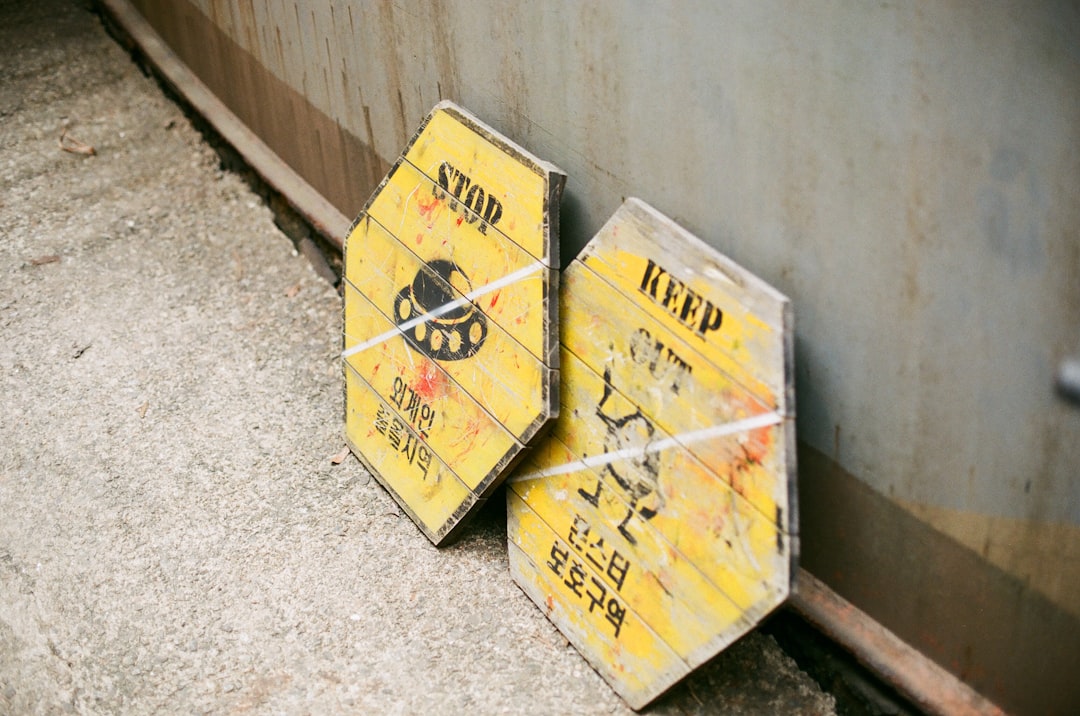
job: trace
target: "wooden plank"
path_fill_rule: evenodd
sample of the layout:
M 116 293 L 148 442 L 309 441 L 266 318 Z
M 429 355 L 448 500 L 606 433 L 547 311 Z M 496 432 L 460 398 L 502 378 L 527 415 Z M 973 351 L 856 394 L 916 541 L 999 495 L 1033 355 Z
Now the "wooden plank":
M 471 224 L 479 218 L 549 266 L 559 267 L 558 242 L 551 233 L 553 212 L 557 212 L 561 183 L 556 186 L 555 177 L 565 175 L 551 164 L 541 161 L 452 103 L 444 102 L 438 105 L 404 154 L 405 159 L 439 185 L 450 199 L 448 208 L 459 213 L 462 205 L 471 209 L 471 215 L 464 218 Z
M 688 342 L 672 325 L 635 305 L 628 305 L 624 294 L 592 271 L 568 271 L 563 280 L 566 296 L 573 296 L 574 306 L 564 312 L 561 329 L 564 346 L 599 375 L 609 374 L 609 381 L 631 396 L 648 420 L 677 439 L 690 451 L 708 464 L 727 465 L 722 478 L 766 515 L 783 525 L 788 509 L 788 486 L 784 471 L 778 467 L 786 458 L 786 446 L 779 439 L 778 423 L 785 419 L 776 402 L 776 395 L 758 383 L 759 393 L 741 384 L 703 353 L 697 342 Z M 756 419 L 765 424 L 744 434 L 724 434 L 723 426 Z
M 495 229 L 483 234 L 480 229 L 487 225 L 482 221 L 468 222 L 463 212 L 451 210 L 449 202 L 437 199 L 442 189 L 407 162 L 402 162 L 393 171 L 388 180 L 368 208 L 367 215 L 404 239 L 407 248 L 423 261 L 448 260 L 460 266 L 469 265 L 468 280 L 472 287 L 490 286 L 510 276 L 521 277 L 477 299 L 487 317 L 505 330 L 539 359 L 547 359 L 558 333 L 548 329 L 544 291 L 552 280 L 553 269 L 509 239 L 493 241 L 493 237 L 502 235 Z M 398 287 L 412 280 L 412 276 L 398 276 Z
M 442 364 L 416 351 L 395 329 L 394 324 L 379 312 L 369 299 L 349 284 L 346 288 L 346 331 L 351 334 L 394 333 L 393 337 L 349 356 L 346 365 L 393 409 L 402 422 L 413 426 L 423 444 L 447 463 L 471 490 L 485 492 L 495 478 L 502 463 L 521 448 L 514 434 L 454 381 Z
M 627 609 L 618 592 L 605 587 L 596 570 L 585 560 L 576 555 L 570 546 L 554 532 L 512 492 L 508 491 L 508 531 L 513 536 L 509 543 L 511 576 L 580 651 L 592 650 L 603 657 L 590 662 L 607 681 L 619 681 L 625 688 L 616 690 L 634 706 L 627 693 L 657 696 L 652 676 L 658 673 L 676 681 L 689 673 L 689 667 L 633 613 Z
M 793 514 L 794 467 L 790 305 L 784 297 L 641 202 L 631 199 L 615 214 L 562 276 L 561 415 L 548 438 L 533 450 L 512 478 L 507 498 L 511 569 L 516 580 L 622 697 L 639 709 L 742 635 L 788 597 L 798 544 Z M 586 582 L 616 595 L 636 636 L 625 641 L 596 619 L 596 601 L 579 595 L 566 565 L 579 565 Z
M 454 527 L 457 510 L 472 511 L 477 500 L 476 496 L 431 449 L 422 438 L 421 430 L 405 421 L 391 406 L 395 398 L 384 399 L 350 367 L 346 366 L 349 378 L 346 382 L 347 400 L 346 423 L 350 444 L 370 470 L 379 465 L 386 477 L 386 486 L 433 542 L 441 541 Z M 355 445 L 357 441 L 365 447 L 361 453 Z
M 776 405 L 793 402 L 793 382 L 787 372 L 791 326 L 790 303 L 776 290 L 642 202 L 628 201 L 621 208 L 620 221 L 605 226 L 577 259 L 613 285 L 620 294 L 635 298 L 634 305 L 662 321 L 673 333 L 696 345 L 705 358 L 758 395 L 775 397 Z M 660 231 L 682 244 L 683 252 L 657 251 L 656 238 Z
M 344 374 L 346 386 L 346 438 L 351 448 L 435 544 L 445 544 L 502 480 L 530 442 L 545 429 L 558 410 L 557 206 L 566 175 L 525 151 L 452 103 L 442 102 L 433 109 L 352 226 L 345 243 Z
M 423 347 L 422 356 L 411 356 L 415 360 L 426 359 L 435 352 L 434 339 L 439 336 L 438 350 L 467 352 L 475 350 L 468 360 L 437 360 L 438 369 L 452 380 L 455 393 L 463 390 L 476 406 L 498 411 L 493 416 L 522 442 L 527 442 L 555 408 L 553 402 L 557 397 L 550 392 L 549 366 L 531 353 L 500 326 L 476 310 L 454 323 L 447 322 L 441 330 L 432 330 L 428 322 L 419 322 L 401 332 L 395 324 L 407 321 L 427 309 L 417 297 L 420 292 L 433 291 L 439 295 L 439 305 L 455 300 L 466 304 L 463 293 L 469 290 L 467 286 L 456 287 L 428 269 L 431 264 L 400 245 L 386 230 L 367 216 L 352 234 L 365 245 L 365 251 L 350 255 L 345 289 L 364 296 L 372 307 L 370 313 L 358 305 L 356 312 L 348 310 L 345 328 L 346 341 L 356 346 L 362 346 L 384 336 L 387 341 L 408 341 L 410 345 Z M 371 347 L 351 353 L 345 361 L 358 361 Z M 377 310 L 379 306 L 391 308 L 392 313 L 386 316 Z
M 649 533 L 680 552 L 732 601 L 744 611 L 761 602 L 774 606 L 787 584 L 788 538 L 770 517 L 758 511 L 729 484 L 715 468 L 735 469 L 744 458 L 733 450 L 730 463 L 714 462 L 710 468 L 671 436 L 639 414 L 637 406 L 570 354 L 565 355 L 562 375 L 564 404 L 572 411 L 574 406 L 597 405 L 592 411 L 578 409 L 574 419 L 557 421 L 551 434 L 580 460 L 539 465 L 535 474 L 553 473 L 581 465 L 582 459 L 592 455 L 592 476 L 579 472 L 579 489 L 590 495 L 613 494 L 626 503 L 615 529 L 628 541 L 642 542 Z M 524 478 L 530 474 L 522 470 L 517 475 Z
M 575 472 L 511 483 L 510 489 L 581 557 L 586 560 L 609 588 L 625 592 L 625 603 L 681 658 L 689 662 L 699 662 L 704 651 L 710 651 L 715 635 L 725 631 L 744 617 L 744 612 L 678 549 L 678 545 L 656 530 L 638 530 L 632 544 L 619 528 L 634 510 L 610 484 L 598 492 L 580 486 L 597 483 L 597 477 L 583 468 Z M 546 443 L 572 455 L 557 439 Z M 604 520 L 590 522 L 586 516 L 598 511 Z

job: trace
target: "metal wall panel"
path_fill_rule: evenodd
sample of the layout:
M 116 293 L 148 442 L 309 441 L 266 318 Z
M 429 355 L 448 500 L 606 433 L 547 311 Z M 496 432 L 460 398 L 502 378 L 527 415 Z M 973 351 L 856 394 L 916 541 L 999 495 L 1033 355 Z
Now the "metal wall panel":
M 797 321 L 796 357 L 805 566 L 869 613 L 981 690 L 1018 711 L 1052 711 L 1078 696 L 1064 665 L 1041 663 L 1045 655 L 1080 661 L 1080 527 L 1080 412 L 1053 395 L 1054 368 L 1080 346 L 1080 12 L 1075 3 L 804 3 L 788 0 L 656 3 L 498 2 L 231 0 L 136 0 L 136 5 L 185 60 L 259 134 L 347 215 L 354 216 L 422 117 L 441 98 L 453 99 L 532 151 L 568 170 L 562 229 L 564 262 L 570 260 L 627 195 L 640 196 L 792 297 Z M 978 583 L 982 611 L 962 602 Z

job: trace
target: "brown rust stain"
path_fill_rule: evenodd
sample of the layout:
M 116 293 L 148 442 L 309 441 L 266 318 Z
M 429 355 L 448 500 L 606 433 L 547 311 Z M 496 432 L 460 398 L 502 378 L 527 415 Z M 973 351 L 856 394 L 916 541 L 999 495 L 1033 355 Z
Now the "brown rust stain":
M 1006 572 L 989 563 L 975 551 L 949 538 L 849 473 L 820 451 L 799 443 L 801 564 L 892 632 L 1012 713 L 1068 713 L 1080 699 L 1080 687 L 1066 665 L 1080 663 L 1080 619 Z
M 253 52 L 259 45 L 256 16 L 254 8 L 253 0 L 239 0 L 237 4 L 240 17 L 240 30 L 243 34 L 245 38 L 245 46 L 249 52 Z
M 434 52 L 436 68 L 436 76 L 440 78 L 436 83 L 438 98 L 457 100 L 458 96 L 456 73 L 457 62 L 454 51 L 454 37 L 448 21 L 449 16 L 445 0 L 432 0 L 430 5 L 432 45 Z
M 404 146 L 411 135 L 410 128 L 416 123 L 408 121 L 400 89 L 402 85 L 400 72 L 401 62 L 397 49 L 401 43 L 397 42 L 397 24 L 394 13 L 395 7 L 393 0 L 384 0 L 378 7 L 379 36 L 386 38 L 386 42 L 381 43 L 379 52 L 372 60 L 379 63 L 381 70 L 386 74 L 386 85 L 390 94 L 396 93 L 396 103 L 391 106 L 396 111 L 395 122 L 398 132 L 395 143 L 395 149 Z M 393 103 L 394 99 L 388 96 L 386 100 Z

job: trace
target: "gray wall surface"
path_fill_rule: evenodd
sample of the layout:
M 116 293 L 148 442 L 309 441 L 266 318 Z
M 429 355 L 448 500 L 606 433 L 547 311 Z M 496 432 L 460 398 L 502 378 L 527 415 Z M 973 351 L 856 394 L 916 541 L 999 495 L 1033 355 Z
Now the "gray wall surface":
M 441 98 L 450 98 L 569 174 L 562 211 L 563 261 L 569 261 L 626 196 L 639 196 L 789 295 L 795 305 L 798 431 L 809 460 L 799 474 L 805 505 L 827 505 L 853 483 L 870 488 L 869 504 L 893 507 L 975 553 L 976 562 L 1060 613 L 1073 629 L 1080 612 L 1080 415 L 1053 393 L 1054 372 L 1062 359 L 1080 353 L 1080 9 L 1071 2 L 994 3 L 744 2 L 350 2 L 144 1 L 134 2 L 192 65 L 259 132 L 347 214 L 354 216 L 428 110 Z M 874 604 L 875 592 L 904 592 L 930 572 L 896 573 L 905 544 L 843 544 L 833 520 L 879 520 L 879 516 L 804 512 L 808 567 L 923 649 L 930 640 Z M 982 688 L 994 679 L 947 655 L 972 651 L 965 635 L 935 657 Z M 859 552 L 881 572 L 841 578 L 842 551 Z M 257 96 L 260 86 L 283 100 Z
M 1072 480 L 1080 461 L 1080 415 L 1056 403 L 1050 389 L 1057 361 L 1080 348 L 1080 202 L 1080 22 L 1075 5 L 954 3 L 932 6 L 904 3 L 524 3 L 511 8 L 504 3 L 254 3 L 253 29 L 242 7 L 202 0 L 202 9 L 267 68 L 388 161 L 393 161 L 423 116 L 442 96 L 453 99 L 569 172 L 566 239 L 572 257 L 627 195 L 640 196 L 788 293 L 799 308 L 800 436 L 881 491 L 900 499 L 1004 516 L 1080 523 L 1080 481 Z M 277 26 L 289 30 L 280 43 L 261 39 Z

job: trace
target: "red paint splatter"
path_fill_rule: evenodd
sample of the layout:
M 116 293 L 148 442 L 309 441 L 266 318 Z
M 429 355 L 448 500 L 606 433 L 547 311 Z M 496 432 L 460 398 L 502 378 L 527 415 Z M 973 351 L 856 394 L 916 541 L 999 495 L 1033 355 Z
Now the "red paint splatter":
M 442 202 L 437 198 L 430 196 L 421 195 L 417 199 L 416 203 L 419 214 L 427 220 L 429 228 L 434 225 L 436 217 L 436 210 L 441 206 Z
M 422 367 L 418 374 L 416 383 L 413 387 L 417 394 L 428 400 L 433 400 L 445 393 L 446 389 L 447 378 L 438 369 L 433 363 L 428 363 Z
M 493 309 L 496 305 L 501 295 L 501 291 L 495 291 L 492 296 L 490 301 L 489 308 Z
M 423 239 L 423 234 L 421 233 L 417 233 L 415 240 L 416 244 L 419 245 L 422 243 Z
M 750 432 L 749 439 L 746 445 L 746 458 L 748 463 L 755 465 L 762 465 L 772 444 L 775 431 L 775 426 L 766 427 L 755 429 Z
M 459 216 L 456 221 L 456 226 L 460 227 L 463 222 L 464 218 L 465 217 Z
M 749 431 L 747 438 L 740 446 L 742 454 L 738 456 L 747 468 L 762 464 L 770 452 L 777 434 L 777 426 L 771 425 Z M 767 408 L 759 404 L 750 396 L 734 391 L 724 391 L 726 400 L 734 409 L 732 415 L 749 418 L 757 416 L 767 412 Z

